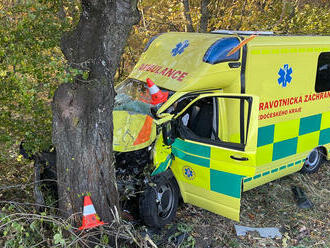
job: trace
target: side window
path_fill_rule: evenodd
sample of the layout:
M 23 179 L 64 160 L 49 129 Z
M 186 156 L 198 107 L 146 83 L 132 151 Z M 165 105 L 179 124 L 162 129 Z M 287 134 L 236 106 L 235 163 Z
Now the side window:
M 206 141 L 211 139 L 215 140 L 217 136 L 217 123 L 216 112 L 217 114 L 216 107 L 216 98 L 212 97 L 204 98 L 197 101 L 188 108 L 179 118 L 180 133 L 183 137 L 188 138 L 197 139 L 201 139 Z
M 328 53 L 321 53 L 318 60 L 317 73 L 316 77 L 315 90 L 317 93 L 322 92 L 329 91 L 330 89 L 330 52 L 326 52 Z
M 178 119 L 179 133 L 181 137 L 201 142 L 232 148 L 243 148 L 246 142 L 247 133 L 251 108 L 250 98 L 230 97 L 205 97 L 195 102 L 183 113 L 182 113 Z

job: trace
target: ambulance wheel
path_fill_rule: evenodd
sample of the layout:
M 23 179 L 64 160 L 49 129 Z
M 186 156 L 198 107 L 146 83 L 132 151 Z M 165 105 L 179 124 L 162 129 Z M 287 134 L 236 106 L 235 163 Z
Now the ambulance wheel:
M 303 166 L 301 170 L 302 173 L 306 173 L 311 174 L 317 172 L 320 166 L 324 163 L 326 159 L 325 156 L 325 152 L 323 148 L 314 148 L 309 154 L 305 161 Z
M 178 205 L 179 189 L 174 177 L 173 176 L 169 178 L 164 175 L 159 175 L 154 179 L 155 187 L 148 186 L 141 196 L 139 200 L 139 208 L 140 216 L 143 222 L 147 225 L 151 227 L 161 228 L 172 221 L 175 217 Z

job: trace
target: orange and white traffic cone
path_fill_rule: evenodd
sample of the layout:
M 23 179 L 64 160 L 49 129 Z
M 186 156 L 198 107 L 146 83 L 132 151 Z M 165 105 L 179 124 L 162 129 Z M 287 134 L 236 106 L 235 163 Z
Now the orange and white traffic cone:
M 84 199 L 83 218 L 81 227 L 79 227 L 79 230 L 83 230 L 96 227 L 105 224 L 104 222 L 100 221 L 100 219 L 96 213 L 94 206 L 91 200 L 90 196 L 85 196 Z
M 152 100 L 151 99 L 151 104 L 156 105 L 160 103 L 166 102 L 168 98 L 168 92 L 162 92 L 154 83 L 150 78 L 147 78 L 147 83 Z

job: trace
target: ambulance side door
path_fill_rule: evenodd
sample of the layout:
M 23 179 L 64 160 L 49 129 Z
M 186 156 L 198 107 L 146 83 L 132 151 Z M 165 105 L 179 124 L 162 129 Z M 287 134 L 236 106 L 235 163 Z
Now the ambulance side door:
M 257 135 L 257 115 L 258 97 L 245 95 L 222 94 L 219 93 L 215 94 L 204 94 L 197 97 L 184 109 L 176 116 L 177 133 L 177 137 L 172 145 L 172 153 L 174 157 L 171 168 L 178 182 L 182 196 L 185 202 L 201 207 L 234 220 L 239 220 L 240 200 L 242 185 L 242 178 L 246 176 L 250 176 L 254 175 L 256 162 L 255 163 Z

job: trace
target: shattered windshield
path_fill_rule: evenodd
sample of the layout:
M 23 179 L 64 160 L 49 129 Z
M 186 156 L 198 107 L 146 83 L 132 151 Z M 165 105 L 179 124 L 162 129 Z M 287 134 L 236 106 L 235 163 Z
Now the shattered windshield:
M 151 108 L 155 106 L 151 104 L 151 96 L 148 87 L 146 83 L 135 79 L 128 78 L 116 88 L 117 94 L 115 98 L 115 103 L 114 110 L 122 110 L 150 115 L 151 115 Z

